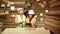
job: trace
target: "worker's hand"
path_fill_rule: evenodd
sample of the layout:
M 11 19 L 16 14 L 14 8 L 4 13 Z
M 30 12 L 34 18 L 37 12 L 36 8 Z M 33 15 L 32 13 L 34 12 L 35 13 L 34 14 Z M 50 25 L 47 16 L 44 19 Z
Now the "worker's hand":
M 31 22 L 27 22 L 25 23 L 29 23 Z
M 15 23 L 18 24 L 20 23 Z
M 34 27 L 34 23 L 31 23 L 31 26 Z

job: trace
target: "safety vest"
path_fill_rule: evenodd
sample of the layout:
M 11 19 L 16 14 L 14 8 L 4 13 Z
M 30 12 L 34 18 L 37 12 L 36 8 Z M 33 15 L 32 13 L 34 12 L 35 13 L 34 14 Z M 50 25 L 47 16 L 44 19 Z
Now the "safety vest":
M 36 18 L 32 18 L 31 22 L 29 18 L 26 18 L 26 23 L 30 23 L 28 22 L 30 21 L 32 27 L 34 27 L 35 21 L 36 23 Z
M 25 22 L 26 17 L 23 15 L 22 19 L 20 16 L 21 15 L 16 15 L 18 20 L 16 21 L 21 22 Z
M 35 23 L 36 21 L 35 17 L 34 19 L 33 17 L 30 23 Z M 30 19 L 28 17 L 27 19 L 26 17 L 26 21 L 28 24 Z

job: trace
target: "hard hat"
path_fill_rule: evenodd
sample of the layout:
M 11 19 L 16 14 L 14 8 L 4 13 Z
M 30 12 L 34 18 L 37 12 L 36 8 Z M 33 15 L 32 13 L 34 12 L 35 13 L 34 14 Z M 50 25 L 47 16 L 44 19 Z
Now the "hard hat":
M 22 8 L 18 8 L 17 12 L 18 11 L 24 9 Z
M 34 11 L 33 10 L 29 10 L 28 14 L 34 14 Z

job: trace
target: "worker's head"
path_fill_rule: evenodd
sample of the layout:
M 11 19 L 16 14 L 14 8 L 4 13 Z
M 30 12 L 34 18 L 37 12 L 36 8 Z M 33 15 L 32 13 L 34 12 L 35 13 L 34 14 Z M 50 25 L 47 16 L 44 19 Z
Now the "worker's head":
M 23 8 L 18 8 L 18 13 L 21 15 L 23 15 L 23 10 L 24 12 Z
M 30 18 L 34 17 L 34 11 L 33 10 L 29 10 L 28 13 L 28 17 Z

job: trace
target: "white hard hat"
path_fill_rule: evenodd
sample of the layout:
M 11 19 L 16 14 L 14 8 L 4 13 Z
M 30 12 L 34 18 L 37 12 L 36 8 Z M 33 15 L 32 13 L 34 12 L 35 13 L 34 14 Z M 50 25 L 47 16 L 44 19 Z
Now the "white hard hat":
M 17 12 L 18 11 L 24 9 L 22 8 L 18 8 Z
M 29 10 L 28 14 L 34 14 L 34 11 L 33 10 Z

